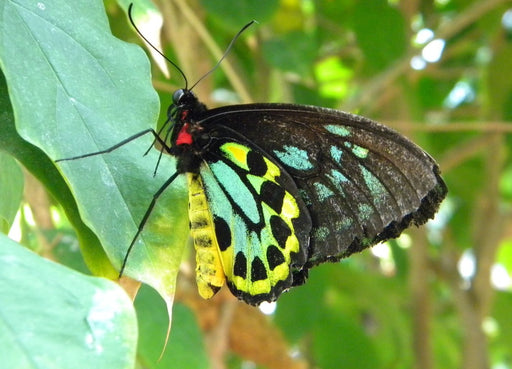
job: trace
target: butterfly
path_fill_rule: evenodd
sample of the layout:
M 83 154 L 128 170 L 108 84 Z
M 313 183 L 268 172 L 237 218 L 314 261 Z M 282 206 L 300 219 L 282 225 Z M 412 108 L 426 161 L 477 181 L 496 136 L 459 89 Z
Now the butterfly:
M 438 166 L 431 156 L 402 135 L 368 118 L 327 108 L 289 104 L 246 104 L 207 109 L 189 88 L 183 88 L 173 94 L 166 125 L 158 132 L 151 130 L 144 131 L 101 153 L 107 152 L 145 133 L 152 132 L 163 153 L 176 157 L 176 171 L 157 192 L 162 193 L 180 175 L 186 175 L 188 183 L 190 232 L 196 252 L 196 278 L 199 294 L 204 298 L 212 298 L 225 283 L 237 298 L 253 305 L 266 301 L 274 301 L 286 290 L 305 283 L 310 269 L 318 264 L 337 261 L 377 243 L 395 237 L 412 224 L 421 225 L 434 216 L 447 191 Z M 154 201 L 150 206 L 128 251 L 127 256 L 153 207 Z M 126 263 L 126 255 L 121 271 Z
M 182 89 L 174 93 L 170 114 L 172 129 L 166 151 L 177 158 L 177 172 L 187 175 L 189 187 L 189 214 L 191 233 L 196 250 L 198 288 L 202 297 L 211 298 L 226 282 L 234 296 L 251 304 L 276 300 L 283 291 L 304 283 L 311 267 L 327 261 L 334 262 L 377 243 L 397 236 L 411 224 L 421 225 L 434 216 L 447 191 L 435 161 L 420 148 L 400 134 L 367 118 L 331 109 L 291 104 L 253 104 L 229 106 L 208 110 L 190 90 Z

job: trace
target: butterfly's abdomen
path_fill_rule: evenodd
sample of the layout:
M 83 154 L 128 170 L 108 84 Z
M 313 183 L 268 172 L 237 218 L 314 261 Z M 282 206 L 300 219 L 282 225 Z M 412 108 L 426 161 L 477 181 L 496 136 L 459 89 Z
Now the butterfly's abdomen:
M 189 217 L 191 234 L 196 252 L 196 277 L 199 293 L 205 299 L 211 298 L 225 284 L 225 276 L 220 254 L 220 250 L 214 228 L 212 213 L 209 210 L 201 178 L 198 174 L 192 173 L 187 173 L 187 177 L 189 186 Z

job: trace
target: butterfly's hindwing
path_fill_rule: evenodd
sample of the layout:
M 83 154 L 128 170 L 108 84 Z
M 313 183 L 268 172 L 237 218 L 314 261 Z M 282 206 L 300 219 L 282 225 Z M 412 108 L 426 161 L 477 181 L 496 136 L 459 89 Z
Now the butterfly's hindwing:
M 203 155 L 204 164 L 199 169 L 211 213 L 220 250 L 224 270 L 229 287 L 236 296 L 250 303 L 257 304 L 264 300 L 275 300 L 281 292 L 294 284 L 293 273 L 301 270 L 306 261 L 311 223 L 307 210 L 301 199 L 293 182 L 282 169 L 256 149 L 236 142 L 225 141 L 210 146 L 208 152 Z

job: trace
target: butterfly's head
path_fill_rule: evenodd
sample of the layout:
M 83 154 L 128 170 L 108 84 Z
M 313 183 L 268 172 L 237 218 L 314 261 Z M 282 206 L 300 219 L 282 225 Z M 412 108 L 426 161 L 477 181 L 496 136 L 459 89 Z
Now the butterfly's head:
M 198 102 L 197 98 L 193 92 L 187 89 L 179 89 L 173 93 L 172 100 L 174 105 L 179 108 L 183 108 L 186 109 L 193 106 Z
M 174 92 L 172 96 L 172 103 L 169 107 L 167 113 L 170 121 L 178 121 L 186 119 L 193 120 L 202 115 L 206 109 L 205 105 L 200 102 L 199 101 L 196 96 L 191 90 L 184 88 L 185 89 L 180 89 Z

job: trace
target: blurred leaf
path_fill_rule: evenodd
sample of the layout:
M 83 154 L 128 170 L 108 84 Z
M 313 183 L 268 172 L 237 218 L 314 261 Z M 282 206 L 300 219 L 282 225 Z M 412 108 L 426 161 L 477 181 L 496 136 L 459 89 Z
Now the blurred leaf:
M 256 2 L 249 0 L 217 0 L 215 1 L 201 0 L 201 4 L 208 13 L 209 13 L 225 26 L 234 30 L 238 30 L 245 24 L 252 20 L 255 20 L 260 23 L 263 23 L 269 20 L 272 15 L 276 12 L 279 6 L 279 0 L 261 0 Z
M 512 72 L 509 67 L 512 56 L 512 45 L 509 43 L 505 43 L 504 47 L 500 48 L 494 57 L 488 67 L 487 81 L 489 94 L 489 103 L 490 115 L 494 117 L 504 116 L 512 117 L 512 110 L 510 107 L 510 103 L 512 100 Z
M 406 278 L 410 271 L 409 268 L 409 260 L 406 249 L 400 246 L 396 240 L 391 240 L 386 243 L 390 246 L 390 248 L 393 256 L 393 260 L 395 264 L 396 272 L 396 276 L 400 278 Z
M 22 200 L 23 192 L 23 174 L 18 164 L 8 155 L 0 151 L 0 187 L 2 190 L 2 197 L 0 197 L 0 231 L 4 233 L 8 232 L 13 222 Z M 4 124 L 1 121 L 0 124 Z
M 165 343 L 168 320 L 165 310 L 165 305 L 159 296 L 148 287 L 142 287 L 137 296 L 135 303 L 139 324 L 140 337 L 138 351 L 138 359 L 146 368 L 187 369 L 193 369 L 210 368 L 207 357 L 203 338 L 198 326 L 196 319 L 190 310 L 182 304 L 174 304 L 172 329 L 168 344 L 161 359 L 158 360 Z
M 263 43 L 263 54 L 268 61 L 275 67 L 284 71 L 294 72 L 303 76 L 311 76 L 313 63 L 317 55 L 317 47 L 314 35 L 302 32 L 292 32 L 281 37 L 268 40 Z
M 350 83 L 350 80 L 353 76 L 352 70 L 343 65 L 342 61 L 338 58 L 330 57 L 323 60 L 315 65 L 315 75 L 319 85 L 319 90 L 322 95 L 323 96 L 331 98 L 342 99 L 348 95 Z
M 135 355 L 137 332 L 136 318 L 129 298 L 119 286 L 105 279 L 88 277 L 44 259 L 31 252 L 0 234 L 0 295 L 2 299 L 0 306 L 0 354 L 4 368 L 70 368 L 87 363 L 87 367 L 102 368 L 133 368 Z
M 501 177 L 500 182 L 500 190 L 505 200 L 509 201 L 507 202 L 512 202 L 512 166 L 508 166 L 504 171 Z
M 65 228 L 59 227 L 58 230 L 45 230 L 44 233 L 45 238 L 51 241 L 52 246 L 51 251 L 51 259 L 68 267 L 85 274 L 91 274 L 85 263 L 79 247 L 78 241 L 75 234 L 71 228 Z
M 141 13 L 147 12 L 148 10 L 154 12 L 158 12 L 158 8 L 155 5 L 151 0 L 116 0 L 120 8 L 125 12 L 127 12 L 130 4 L 133 4 L 133 14 L 135 19 L 142 17 Z M 141 11 L 144 10 L 144 12 Z
M 313 344 L 315 351 L 314 361 L 326 360 L 325 365 L 333 366 L 335 361 L 346 363 L 346 367 L 357 366 L 355 359 L 360 353 L 352 357 L 352 352 L 341 352 L 343 347 L 351 345 L 352 337 L 367 351 L 368 361 L 361 361 L 361 367 L 382 366 L 384 362 L 393 362 L 397 360 L 405 364 L 410 363 L 410 357 L 403 352 L 409 346 L 408 324 L 405 306 L 401 306 L 402 295 L 406 290 L 404 284 L 393 280 L 380 277 L 376 274 L 358 270 L 350 261 L 358 256 L 353 256 L 348 260 L 341 263 L 323 265 L 312 270 L 308 282 L 299 288 L 294 289 L 280 298 L 275 317 L 277 323 L 292 342 L 300 342 L 304 340 Z M 322 349 L 328 339 L 338 344 Z M 348 347 L 347 351 L 356 351 Z M 331 327 L 338 327 L 337 331 Z
M 290 86 L 292 91 L 293 101 L 297 103 L 308 105 L 314 105 L 334 108 L 338 100 L 330 99 L 323 97 L 319 95 L 317 89 L 309 87 L 299 84 L 294 84 Z
M 400 12 L 396 9 L 390 6 L 387 1 L 381 0 L 375 0 L 371 1 L 360 1 L 356 3 L 352 20 L 358 43 L 362 50 L 365 56 L 365 61 L 370 71 L 374 72 L 385 68 L 405 53 L 407 47 L 406 26 L 403 18 Z
M 340 0 L 336 1 L 328 0 L 316 0 L 315 3 L 317 10 L 318 14 L 323 18 L 327 19 L 340 25 L 344 25 L 348 23 L 350 19 L 353 15 L 353 8 L 354 4 L 358 2 L 357 0 Z
M 325 270 L 323 267 L 314 270 L 314 275 L 310 276 L 305 285 L 298 288 L 294 288 L 289 292 L 282 295 L 278 301 L 275 316 L 275 321 L 277 325 L 281 327 L 287 338 L 294 343 L 298 341 L 318 324 L 325 313 L 323 309 L 325 308 L 324 303 L 325 293 L 327 286 L 324 282 L 328 277 L 321 272 Z
M 431 340 L 433 353 L 434 367 L 460 368 L 461 366 L 460 343 L 461 345 L 460 336 L 454 334 L 454 332 L 460 332 L 460 323 L 456 316 L 452 310 L 448 310 L 446 311 L 438 311 L 436 318 L 433 322 L 432 332 L 432 336 Z
M 420 78 L 417 86 L 418 96 L 421 106 L 427 109 L 438 107 L 442 105 L 444 100 L 452 88 L 454 83 L 451 79 L 447 81 L 441 82 L 436 79 L 427 76 Z
M 512 239 L 507 239 L 501 244 L 496 257 L 496 262 L 500 264 L 505 267 L 511 277 L 512 277 Z
M 312 5 L 308 3 L 300 0 L 289 0 L 285 1 L 280 1 L 279 4 L 280 5 L 272 21 L 272 26 L 276 33 L 279 34 L 295 31 L 302 30 L 305 24 L 306 19 L 306 15 L 304 11 L 304 7 Z
M 491 344 L 495 349 L 497 354 L 495 360 L 499 363 L 510 366 L 512 363 L 512 358 L 510 354 L 512 351 L 512 321 L 510 318 L 510 308 L 512 305 L 512 292 L 505 292 L 501 291 L 496 294 L 492 313 L 492 317 L 496 324 L 496 331 L 491 339 Z
M 374 347 L 374 343 L 364 332 L 359 324 L 340 314 L 332 313 L 322 317 L 322 323 L 317 325 L 313 330 L 314 334 L 314 338 L 312 347 L 316 363 L 323 369 L 336 369 L 341 367 L 345 369 L 366 369 L 376 369 L 385 367 L 380 362 Z

